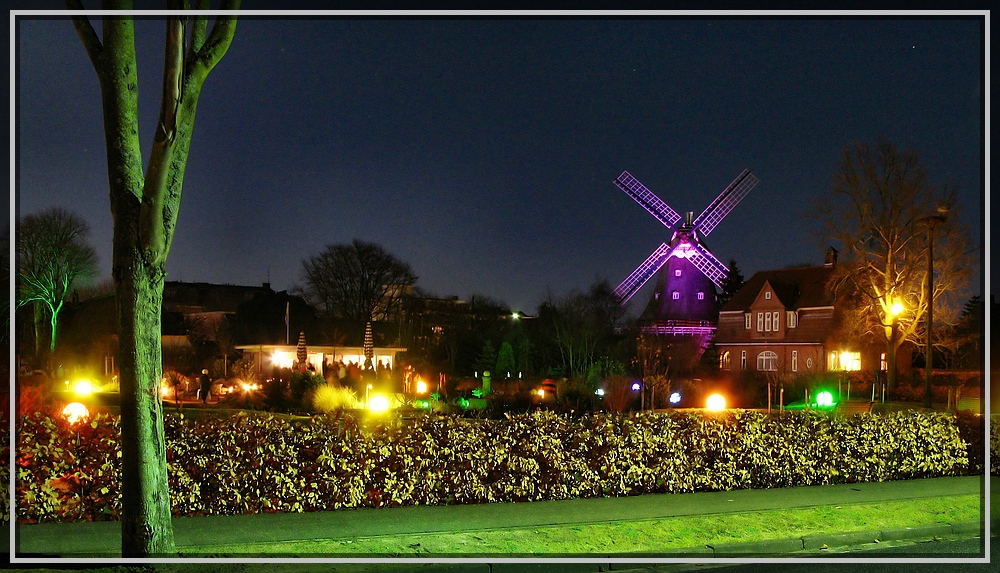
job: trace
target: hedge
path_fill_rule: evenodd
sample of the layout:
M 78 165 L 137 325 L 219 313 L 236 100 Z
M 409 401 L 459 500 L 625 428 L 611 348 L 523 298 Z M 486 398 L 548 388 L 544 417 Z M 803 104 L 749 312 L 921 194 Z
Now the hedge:
M 497 420 L 473 420 L 447 416 L 425 416 L 403 426 L 384 424 L 366 430 L 336 417 L 318 416 L 298 425 L 269 415 L 239 415 L 193 421 L 169 414 L 165 423 L 172 509 L 178 515 L 296 512 L 359 507 L 501 502 L 793 486 L 906 479 L 979 473 L 983 469 L 969 463 L 967 436 L 983 426 L 971 419 L 962 429 L 955 415 L 911 410 L 889 414 L 859 414 L 849 418 L 802 411 L 768 415 L 753 411 L 733 411 L 717 414 L 686 412 L 637 414 L 633 417 L 599 414 L 573 419 L 546 410 Z M 20 418 L 18 430 L 16 507 L 18 522 L 113 520 L 119 516 L 120 437 L 117 416 L 100 415 L 76 432 L 63 421 L 37 414 Z M 991 428 L 992 458 L 997 461 L 998 417 Z

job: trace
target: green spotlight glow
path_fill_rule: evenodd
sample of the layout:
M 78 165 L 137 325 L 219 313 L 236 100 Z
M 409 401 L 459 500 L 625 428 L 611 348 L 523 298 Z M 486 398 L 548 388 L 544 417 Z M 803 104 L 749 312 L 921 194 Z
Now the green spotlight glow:
M 832 394 L 828 391 L 821 391 L 816 396 L 816 405 L 819 407 L 830 407 L 834 404 Z

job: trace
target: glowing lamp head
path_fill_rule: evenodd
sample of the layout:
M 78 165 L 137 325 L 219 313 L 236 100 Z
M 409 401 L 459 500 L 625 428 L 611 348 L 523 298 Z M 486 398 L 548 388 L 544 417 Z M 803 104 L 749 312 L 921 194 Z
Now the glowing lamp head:
M 822 391 L 816 394 L 816 405 L 819 407 L 829 407 L 833 405 L 833 398 L 832 394 L 828 391 Z
M 713 411 L 721 411 L 726 409 L 726 400 L 722 395 L 718 394 L 713 394 L 708 397 L 706 404 L 706 409 Z
M 600 396 L 604 396 L 605 394 L 605 392 L 603 388 L 598 388 L 595 392 L 596 395 Z
M 421 394 L 426 393 L 428 389 L 426 383 L 422 380 L 418 379 L 416 383 L 416 393 Z
M 381 413 L 387 411 L 389 408 L 389 401 L 387 397 L 378 393 L 370 398 L 368 409 L 374 413 Z
M 904 308 L 901 302 L 897 301 L 892 304 L 890 311 L 893 316 L 897 316 L 903 312 Z
M 75 384 L 74 389 L 75 393 L 82 395 L 88 395 L 94 392 L 94 388 L 90 381 L 86 380 L 81 380 Z
M 631 391 L 636 392 L 640 390 L 641 386 L 639 382 L 634 382 L 631 386 Z
M 679 392 L 674 392 L 670 394 L 669 398 L 669 402 L 672 404 L 678 404 L 681 400 L 681 396 Z
M 69 404 L 62 410 L 62 414 L 71 425 L 86 420 L 90 415 L 89 411 L 84 404 L 78 402 L 74 402 Z

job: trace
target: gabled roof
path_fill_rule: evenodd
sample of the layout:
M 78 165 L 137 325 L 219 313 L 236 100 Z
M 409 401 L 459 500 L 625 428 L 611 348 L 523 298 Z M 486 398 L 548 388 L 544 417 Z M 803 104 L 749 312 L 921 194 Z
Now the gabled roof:
M 765 285 L 769 284 L 782 304 L 789 310 L 810 307 L 833 306 L 833 297 L 827 286 L 834 270 L 834 266 L 815 266 L 763 271 L 756 272 L 721 310 L 722 312 L 733 311 L 748 311 Z

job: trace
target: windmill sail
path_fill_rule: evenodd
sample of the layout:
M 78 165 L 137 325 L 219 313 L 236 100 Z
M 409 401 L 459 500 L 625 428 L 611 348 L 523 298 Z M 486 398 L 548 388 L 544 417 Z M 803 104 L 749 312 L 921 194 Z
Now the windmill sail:
M 664 242 L 627 278 L 613 291 L 616 297 L 624 304 L 659 270 L 666 261 L 670 252 L 669 246 Z
M 709 278 L 717 287 L 721 289 L 725 277 L 728 273 L 728 268 L 723 264 L 702 245 L 699 243 L 692 243 L 693 249 L 687 251 L 687 256 L 694 266 Z
M 725 218 L 759 181 L 749 170 L 746 170 L 738 177 L 694 220 L 693 225 L 703 236 L 707 236 L 723 218 Z
M 672 230 L 676 230 L 676 224 L 682 217 L 630 174 L 625 170 L 615 181 L 616 185 L 643 207 L 663 224 Z

